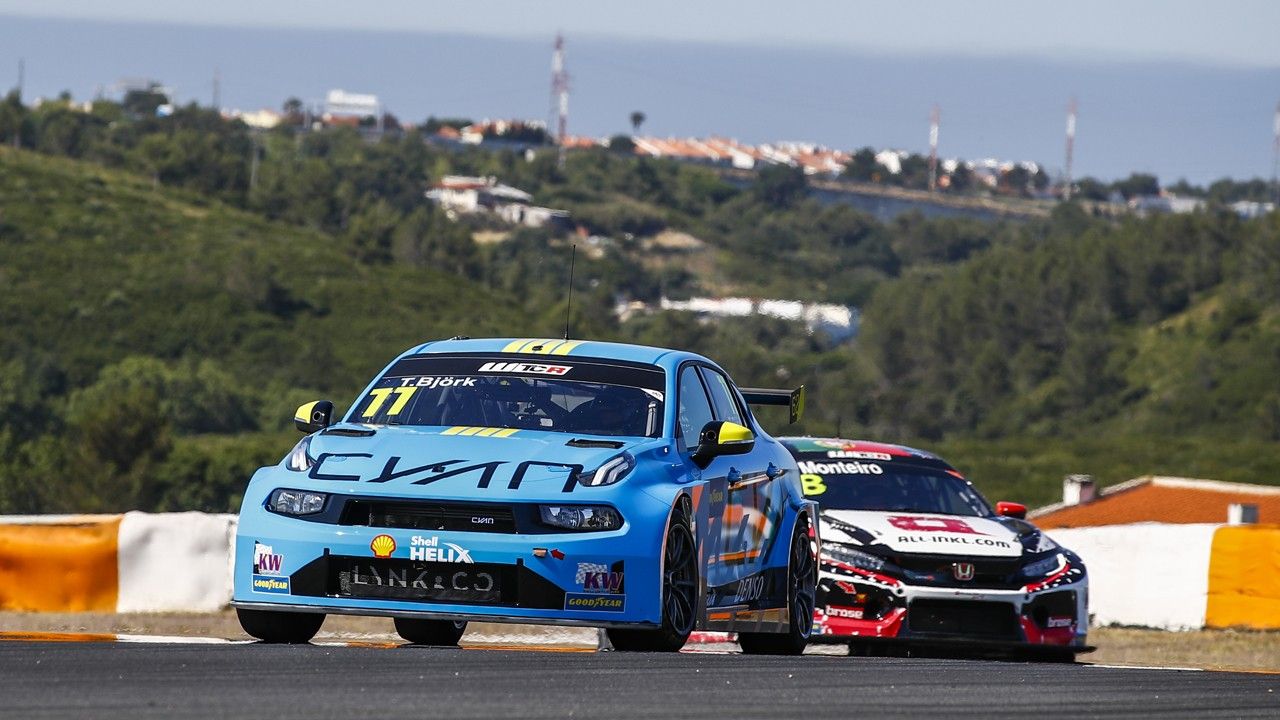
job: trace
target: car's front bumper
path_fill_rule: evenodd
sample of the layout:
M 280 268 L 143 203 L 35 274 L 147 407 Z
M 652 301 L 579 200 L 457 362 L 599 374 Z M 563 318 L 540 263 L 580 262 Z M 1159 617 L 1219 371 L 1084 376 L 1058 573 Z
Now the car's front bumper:
M 823 567 L 815 610 L 815 634 L 812 642 L 895 641 L 922 644 L 967 644 L 973 647 L 1052 647 L 1086 649 L 1088 621 L 1087 604 L 1087 578 L 1082 575 L 1070 581 L 1041 588 L 1001 589 L 922 586 L 871 573 L 831 572 Z
M 274 514 L 250 505 L 242 510 L 234 556 L 233 607 L 261 610 L 591 626 L 657 626 L 660 622 L 660 554 L 662 527 L 636 511 L 620 530 L 607 532 L 526 534 L 392 529 L 319 523 Z

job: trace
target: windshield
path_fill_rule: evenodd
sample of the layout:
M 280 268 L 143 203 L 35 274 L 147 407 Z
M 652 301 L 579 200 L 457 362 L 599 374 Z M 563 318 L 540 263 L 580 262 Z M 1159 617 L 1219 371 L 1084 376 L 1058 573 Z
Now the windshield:
M 986 501 L 968 482 L 943 470 L 864 460 L 829 460 L 823 456 L 822 460 L 799 460 L 804 495 L 817 500 L 822 510 L 860 510 L 899 511 L 981 517 L 993 514 Z
M 531 429 L 589 435 L 658 437 L 662 434 L 665 373 L 657 367 L 558 358 L 540 362 L 513 361 L 503 357 L 413 356 L 396 362 L 355 405 L 346 420 L 366 424 L 463 427 L 476 429 L 478 434 L 485 434 L 484 429 Z

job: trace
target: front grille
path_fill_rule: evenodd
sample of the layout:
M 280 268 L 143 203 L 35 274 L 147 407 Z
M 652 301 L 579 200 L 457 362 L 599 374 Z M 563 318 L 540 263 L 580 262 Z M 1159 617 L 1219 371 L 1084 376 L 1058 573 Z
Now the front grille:
M 1018 575 L 1021 558 L 995 559 L 949 556 L 900 555 L 892 558 L 893 562 L 905 571 L 906 579 L 913 584 L 934 586 L 1002 589 L 1021 586 Z M 971 580 L 956 580 L 953 570 L 953 563 L 966 562 L 974 565 L 974 574 Z
M 333 564 L 331 570 L 337 597 L 376 598 L 425 602 L 502 605 L 512 603 L 516 590 L 512 566 L 483 563 L 432 563 L 401 560 L 382 560 L 362 558 L 339 558 Z
M 911 602 L 906 621 L 912 633 L 954 636 L 977 637 L 992 639 L 1011 640 L 1020 640 L 1019 627 L 1014 608 L 1010 603 L 994 602 L 936 600 L 921 600 Z
M 436 501 L 389 501 L 365 499 L 347 501 L 340 520 L 341 525 L 364 526 L 382 528 L 439 531 L 508 533 L 517 533 L 514 513 L 509 506 L 465 503 L 447 503 Z
M 472 563 L 425 562 L 398 558 L 378 558 L 332 555 L 327 552 L 305 565 L 290 576 L 292 594 L 300 596 L 394 600 L 424 603 L 465 604 L 545 609 L 563 609 L 565 602 L 565 591 L 517 559 L 514 564 L 476 562 Z

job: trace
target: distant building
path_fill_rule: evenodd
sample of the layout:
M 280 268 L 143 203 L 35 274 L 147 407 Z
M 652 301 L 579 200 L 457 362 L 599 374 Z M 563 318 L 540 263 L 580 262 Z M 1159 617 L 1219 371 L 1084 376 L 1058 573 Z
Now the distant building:
M 532 205 L 532 195 L 517 188 L 499 183 L 494 177 L 446 176 L 426 192 L 426 198 L 444 209 L 452 216 L 470 214 L 491 214 L 511 224 L 539 227 L 545 226 L 568 227 L 570 214 L 566 211 Z
M 822 332 L 834 342 L 838 343 L 855 336 L 859 328 L 860 314 L 856 308 L 836 304 L 806 303 L 791 300 L 759 299 L 739 297 L 714 298 L 694 297 L 687 300 L 672 300 L 664 297 L 659 300 L 657 310 L 691 312 L 704 318 L 717 317 L 746 317 L 754 315 L 772 317 L 804 324 L 809 333 Z M 644 303 L 622 303 L 614 311 L 624 321 L 639 312 L 648 312 L 652 309 Z
M 1193 523 L 1280 523 L 1280 487 L 1173 477 L 1146 476 L 1098 490 L 1091 477 L 1075 475 L 1064 479 L 1064 502 L 1033 510 L 1028 517 L 1038 526 L 1044 529 L 1098 526 L 1148 522 L 1180 524 Z
M 350 93 L 340 89 L 334 89 L 327 92 L 324 108 L 324 119 L 326 123 L 340 124 L 340 118 L 352 118 L 358 121 L 365 118 L 378 118 L 381 113 L 381 106 L 377 95 L 367 94 Z

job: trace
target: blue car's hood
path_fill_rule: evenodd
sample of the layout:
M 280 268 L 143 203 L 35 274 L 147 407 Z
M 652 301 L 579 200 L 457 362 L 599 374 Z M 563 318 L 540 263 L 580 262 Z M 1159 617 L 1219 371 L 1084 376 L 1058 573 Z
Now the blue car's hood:
M 312 436 L 308 453 L 316 463 L 304 477 L 334 489 L 340 484 L 343 491 L 377 495 L 418 495 L 459 499 L 565 497 L 579 488 L 572 486 L 570 475 L 575 469 L 587 474 L 623 451 L 639 454 L 668 445 L 668 440 L 640 438 L 605 438 L 525 429 L 500 433 L 470 428 L 359 426 L 344 423 Z

